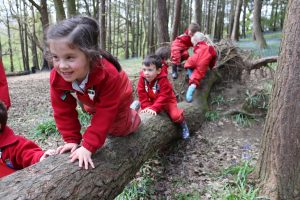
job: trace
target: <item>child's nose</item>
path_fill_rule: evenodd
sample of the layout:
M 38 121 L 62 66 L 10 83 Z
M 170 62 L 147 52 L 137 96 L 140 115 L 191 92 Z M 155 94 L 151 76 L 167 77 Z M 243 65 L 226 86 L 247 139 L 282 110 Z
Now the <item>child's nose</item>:
M 59 68 L 67 68 L 68 66 L 66 62 L 62 61 L 60 61 L 59 66 Z

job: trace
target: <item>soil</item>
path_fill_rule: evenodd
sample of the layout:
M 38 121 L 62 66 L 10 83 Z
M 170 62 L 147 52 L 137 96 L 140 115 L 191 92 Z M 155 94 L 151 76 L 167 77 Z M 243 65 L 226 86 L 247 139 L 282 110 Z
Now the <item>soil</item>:
M 233 179 L 229 177 L 220 176 L 223 170 L 244 160 L 250 160 L 254 165 L 258 157 L 260 140 L 263 129 L 264 118 L 257 118 L 252 122 L 250 127 L 244 127 L 236 123 L 229 117 L 223 117 L 217 120 L 205 122 L 200 130 L 195 133 L 186 141 L 180 140 L 173 143 L 167 148 L 158 152 L 155 157 L 144 165 L 151 166 L 148 174 L 152 180 L 152 198 L 157 199 L 179 199 L 185 195 L 188 197 L 183 199 L 218 199 L 217 195 L 222 189 L 226 183 L 230 183 Z M 9 111 L 9 119 L 8 124 L 16 133 L 35 140 L 43 149 L 55 148 L 62 143 L 60 136 L 53 136 L 44 141 L 32 137 L 37 125 L 52 118 L 52 110 L 49 95 L 49 72 L 39 72 L 37 73 L 24 76 L 12 77 L 8 77 L 9 86 L 12 105 Z M 227 102 L 219 105 L 212 105 L 211 108 L 216 110 L 221 113 L 235 107 L 244 101 L 244 95 L 246 90 L 262 85 L 256 81 L 261 78 L 245 83 L 228 83 L 217 86 L 210 96 L 222 95 Z M 140 171 L 136 177 L 140 179 Z

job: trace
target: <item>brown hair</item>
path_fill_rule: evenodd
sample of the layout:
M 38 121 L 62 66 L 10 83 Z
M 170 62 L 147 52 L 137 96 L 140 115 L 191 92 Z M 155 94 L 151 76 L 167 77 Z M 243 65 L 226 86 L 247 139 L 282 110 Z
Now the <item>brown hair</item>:
M 46 42 L 47 40 L 46 56 L 49 61 L 51 61 L 51 54 L 49 50 L 49 41 L 62 38 L 67 38 L 71 47 L 75 47 L 79 49 L 87 55 L 93 61 L 100 57 L 104 57 L 109 61 L 116 67 L 118 71 L 121 71 L 121 67 L 119 63 L 116 58 L 112 56 L 109 52 L 99 48 L 99 36 L 100 30 L 98 22 L 94 19 L 90 17 L 82 16 L 75 16 L 64 20 L 50 27 L 47 33 Z
M 148 67 L 152 64 L 156 66 L 156 69 L 158 69 L 162 68 L 162 61 L 160 57 L 154 54 L 153 54 L 146 56 L 143 61 L 142 63 L 143 65 Z
M 8 116 L 7 111 L 7 109 L 5 105 L 1 100 L 0 103 L 0 125 L 1 123 L 0 133 L 1 133 L 6 125 Z
M 155 52 L 155 55 L 159 56 L 162 60 L 166 60 L 170 58 L 170 47 L 168 46 L 161 46 L 163 47 L 159 47 Z
M 200 27 L 198 23 L 192 22 L 189 26 L 188 28 L 193 34 L 197 32 L 198 31 L 200 31 Z

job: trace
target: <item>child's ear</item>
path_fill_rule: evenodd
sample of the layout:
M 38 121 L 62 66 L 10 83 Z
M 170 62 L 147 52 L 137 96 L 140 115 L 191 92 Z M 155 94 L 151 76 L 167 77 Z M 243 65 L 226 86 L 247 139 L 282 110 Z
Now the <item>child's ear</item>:
M 163 68 L 158 68 L 157 70 L 159 75 L 161 73 L 161 69 Z

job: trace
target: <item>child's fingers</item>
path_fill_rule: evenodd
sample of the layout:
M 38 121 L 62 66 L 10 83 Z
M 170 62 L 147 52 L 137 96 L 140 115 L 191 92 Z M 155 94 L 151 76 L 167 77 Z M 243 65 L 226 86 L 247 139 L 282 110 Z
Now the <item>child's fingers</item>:
M 95 168 L 94 164 L 91 158 L 89 158 L 89 162 L 92 168 Z
M 76 145 L 72 147 L 71 152 L 72 153 L 76 150 L 77 146 L 78 145 Z

